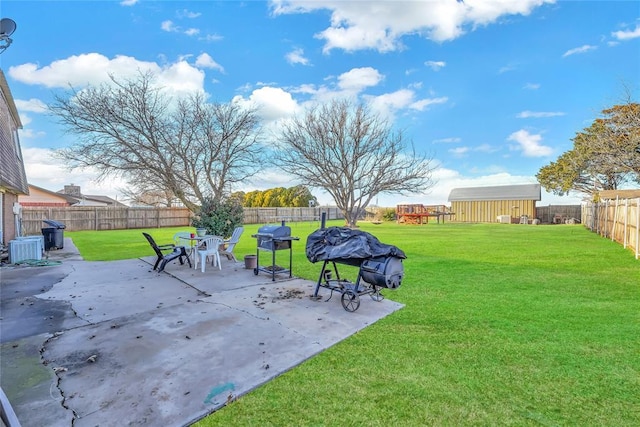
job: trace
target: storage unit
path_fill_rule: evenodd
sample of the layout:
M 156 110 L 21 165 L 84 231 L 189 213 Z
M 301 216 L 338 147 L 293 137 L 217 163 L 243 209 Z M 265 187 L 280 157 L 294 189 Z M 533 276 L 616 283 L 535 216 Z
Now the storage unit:
M 522 185 L 511 185 L 486 187 L 456 188 L 451 191 L 449 197 L 451 208 L 455 215 L 451 221 L 471 223 L 482 223 L 495 222 L 497 217 L 509 216 L 509 224 L 512 217 L 517 224 L 519 218 L 525 215 L 529 218 L 536 218 L 536 202 L 541 200 L 541 184 L 524 184 Z

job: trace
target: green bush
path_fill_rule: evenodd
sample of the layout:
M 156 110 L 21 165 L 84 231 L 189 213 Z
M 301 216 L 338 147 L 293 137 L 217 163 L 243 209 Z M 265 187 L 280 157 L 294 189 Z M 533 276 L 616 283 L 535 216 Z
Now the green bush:
M 206 229 L 208 234 L 227 238 L 231 236 L 235 228 L 243 225 L 243 208 L 236 198 L 230 198 L 220 202 L 217 202 L 210 198 L 204 200 L 200 209 L 192 219 L 191 225 L 197 228 L 202 228 Z
M 385 221 L 395 221 L 396 219 L 396 212 L 394 208 L 385 208 L 381 210 L 382 219 Z

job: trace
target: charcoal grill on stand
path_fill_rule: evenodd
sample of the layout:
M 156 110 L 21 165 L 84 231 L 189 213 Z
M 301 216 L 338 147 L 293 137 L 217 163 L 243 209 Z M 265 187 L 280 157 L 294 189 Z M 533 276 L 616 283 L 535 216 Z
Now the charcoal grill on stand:
M 381 301 L 384 297 L 380 292 L 382 288 L 395 289 L 400 286 L 404 275 L 402 260 L 407 258 L 404 252 L 395 246 L 381 243 L 377 238 L 369 233 L 342 227 L 330 227 L 320 229 L 311 234 L 307 239 L 306 252 L 307 258 L 313 263 L 320 261 L 324 261 L 315 289 L 313 297 L 318 299 L 318 292 L 321 286 L 332 291 L 327 301 L 332 297 L 334 291 L 341 292 L 341 304 L 346 311 L 353 312 L 360 307 L 360 296 L 369 295 L 374 301 Z M 336 264 L 341 264 L 359 267 L 357 278 L 355 282 L 341 278 Z
M 257 239 L 256 261 L 257 265 L 254 269 L 254 274 L 257 275 L 261 272 L 271 273 L 272 281 L 275 281 L 275 275 L 289 273 L 289 277 L 292 278 L 292 241 L 300 238 L 291 236 L 291 230 L 283 221 L 281 225 L 266 225 L 259 228 L 258 233 L 251 236 Z M 289 249 L 289 264 L 288 268 L 281 267 L 276 264 L 276 251 Z M 263 266 L 260 265 L 260 251 L 272 252 L 271 265 Z

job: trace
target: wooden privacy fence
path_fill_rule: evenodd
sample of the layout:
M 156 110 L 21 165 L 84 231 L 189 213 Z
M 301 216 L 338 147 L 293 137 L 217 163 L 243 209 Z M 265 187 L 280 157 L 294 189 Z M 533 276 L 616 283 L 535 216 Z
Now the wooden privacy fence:
M 546 206 L 536 206 L 536 217 L 543 223 L 551 224 L 564 223 L 568 220 L 575 219 L 573 220 L 582 221 L 582 217 L 581 213 L 582 207 L 581 205 L 550 205 Z
M 184 226 L 190 225 L 190 211 L 185 208 L 154 208 L 132 207 L 99 207 L 93 206 L 71 207 L 31 207 L 27 206 L 22 208 L 22 225 L 23 235 L 40 234 L 43 227 L 49 227 L 43 220 L 51 220 L 63 223 L 67 231 L 149 228 Z
M 67 231 L 127 229 L 190 226 L 191 213 L 185 208 L 108 207 L 87 206 L 77 207 L 38 207 L 24 206 L 22 210 L 21 230 L 23 235 L 30 235 L 41 234 L 41 229 L 48 226 L 43 220 L 51 220 L 62 223 Z M 277 208 L 244 208 L 244 224 L 262 224 L 282 222 L 319 221 L 322 213 L 326 211 L 326 219 L 342 219 L 344 215 L 336 208 Z
M 278 223 L 282 221 L 291 222 L 299 222 L 303 221 L 316 222 L 320 221 L 321 213 L 326 213 L 326 220 L 343 219 L 344 217 L 339 209 L 334 207 L 316 207 L 312 208 L 300 207 L 274 207 L 272 208 L 244 208 L 244 224 L 261 224 Z
M 623 245 L 623 247 L 634 251 L 637 260 L 640 256 L 640 198 L 634 199 L 623 199 L 607 200 L 597 203 L 590 202 L 582 205 L 582 222 L 588 229 Z

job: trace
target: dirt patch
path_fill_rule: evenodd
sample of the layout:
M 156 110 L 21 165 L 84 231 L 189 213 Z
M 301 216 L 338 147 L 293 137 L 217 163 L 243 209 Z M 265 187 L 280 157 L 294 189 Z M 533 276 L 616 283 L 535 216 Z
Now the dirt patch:
M 261 287 L 260 290 L 264 292 L 258 293 L 257 297 L 253 301 L 254 305 L 259 308 L 264 308 L 264 305 L 269 302 L 272 303 L 283 300 L 301 299 L 305 296 L 305 292 L 303 290 L 295 289 L 275 288 L 272 292 L 267 292 L 267 287 Z

